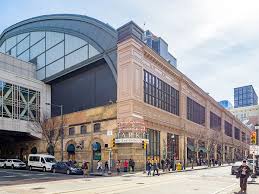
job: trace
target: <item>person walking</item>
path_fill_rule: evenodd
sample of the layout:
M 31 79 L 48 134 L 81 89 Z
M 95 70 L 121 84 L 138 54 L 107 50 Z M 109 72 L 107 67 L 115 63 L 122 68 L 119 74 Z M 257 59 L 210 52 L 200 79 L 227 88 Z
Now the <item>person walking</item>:
M 120 170 L 121 166 L 120 160 L 118 160 L 116 164 L 117 175 L 119 175 L 120 174 Z
M 161 164 L 163 172 L 165 171 L 165 160 L 163 158 L 161 161 Z
M 103 169 L 102 164 L 102 163 L 100 159 L 97 163 L 97 170 L 98 172 L 102 172 L 102 167 Z
M 108 174 L 109 168 L 108 161 L 105 162 L 105 167 L 104 172 L 107 172 Z
M 135 162 L 133 158 L 132 160 L 132 172 L 134 172 L 135 168 Z
M 151 176 L 151 173 L 152 165 L 150 160 L 148 160 L 146 165 L 148 174 L 148 176 Z
M 247 165 L 246 160 L 243 160 L 243 161 L 242 165 L 238 168 L 237 177 L 238 178 L 240 178 L 240 184 L 241 192 L 247 193 L 246 192 L 247 188 L 247 180 L 250 175 L 251 170 Z
M 127 159 L 126 159 L 123 164 L 124 168 L 124 172 L 127 172 L 128 171 L 128 167 L 129 163 L 128 163 Z
M 155 176 L 155 172 L 157 172 L 158 177 L 160 175 L 158 170 L 159 170 L 158 164 L 157 160 L 154 160 L 153 165 L 153 176 Z
M 87 163 L 84 159 L 82 166 L 82 167 L 84 178 L 87 177 L 88 177 L 89 174 L 87 173 L 89 172 L 88 161 Z

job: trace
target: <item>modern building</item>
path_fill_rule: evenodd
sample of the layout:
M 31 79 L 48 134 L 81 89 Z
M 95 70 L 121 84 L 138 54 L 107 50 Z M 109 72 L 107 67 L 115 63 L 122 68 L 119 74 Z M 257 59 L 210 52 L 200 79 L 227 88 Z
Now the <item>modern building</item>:
M 100 21 L 86 16 L 61 14 L 35 17 L 18 23 L 4 30 L 0 37 L 0 47 L 2 52 L 34 65 L 37 82 L 44 83 L 46 88 L 50 88 L 50 98 L 40 101 L 44 107 L 42 114 L 50 107 L 44 103 L 52 103 L 51 113 L 53 117 L 59 119 L 63 118 L 64 138 L 59 137 L 55 149 L 55 155 L 59 160 L 63 154 L 65 159 L 88 160 L 94 166 L 99 159 L 104 161 L 108 160 L 112 149 L 112 161 L 134 158 L 137 169 L 143 169 L 145 159 L 155 159 L 159 161 L 163 158 L 171 158 L 183 162 L 186 166 L 193 158 L 208 159 L 212 158 L 225 161 L 235 159 L 240 159 L 248 154 L 251 130 L 225 109 L 181 72 L 174 67 L 160 54 L 146 44 L 144 39 L 145 35 L 144 31 L 133 22 L 129 22 L 116 30 Z M 47 147 L 45 139 L 35 140 L 30 138 L 16 144 L 16 155 L 21 155 L 20 150 L 26 150 L 25 156 L 32 152 L 45 153 Z M 146 141 L 148 145 L 146 151 L 142 147 L 142 141 Z M 61 104 L 64 110 L 64 116 L 60 117 Z M 113 138 L 117 144 L 113 148 Z
M 249 86 L 245 86 L 234 88 L 234 108 L 249 106 L 256 105 L 258 104 L 258 97 L 252 85 L 247 85 Z
M 177 60 L 168 50 L 168 44 L 160 37 L 155 36 L 151 31 L 148 30 L 144 32 L 144 42 L 151 48 L 172 65 L 175 67 L 177 67 Z
M 4 157 L 8 155 L 12 155 L 21 157 L 26 150 L 21 148 L 18 152 L 15 148 L 15 143 L 22 143 L 26 140 L 37 140 L 42 136 L 30 127 L 32 125 L 31 121 L 39 118 L 43 110 L 46 114 L 50 114 L 50 110 L 46 110 L 45 103 L 50 101 L 50 87 L 42 82 L 36 79 L 35 65 L 25 62 L 8 55 L 0 53 L 0 156 Z
M 226 100 L 223 100 L 219 102 L 219 106 L 220 104 L 223 108 L 228 109 L 232 108 L 233 106 L 230 101 Z

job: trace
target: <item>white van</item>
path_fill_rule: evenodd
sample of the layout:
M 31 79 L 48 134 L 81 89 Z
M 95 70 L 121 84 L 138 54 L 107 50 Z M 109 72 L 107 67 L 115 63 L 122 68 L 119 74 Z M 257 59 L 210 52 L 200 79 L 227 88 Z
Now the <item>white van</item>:
M 51 155 L 37 154 L 30 154 L 28 158 L 28 164 L 29 170 L 36 169 L 41 169 L 45 172 L 46 171 L 51 171 L 52 169 L 52 164 L 53 166 L 56 162 L 55 157 Z

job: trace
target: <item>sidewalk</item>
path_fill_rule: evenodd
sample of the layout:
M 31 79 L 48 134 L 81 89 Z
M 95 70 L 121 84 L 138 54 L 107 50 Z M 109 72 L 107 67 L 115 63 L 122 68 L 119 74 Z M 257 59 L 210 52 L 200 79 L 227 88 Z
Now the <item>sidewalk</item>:
M 187 167 L 185 170 L 177 171 L 178 170 L 174 171 L 164 171 L 164 172 L 160 169 L 159 171 L 160 175 L 172 173 L 176 173 L 190 171 L 201 170 L 205 169 L 216 168 L 229 166 L 232 164 L 224 164 L 220 166 L 214 166 L 210 167 L 206 166 L 197 166 L 193 167 L 193 170 L 191 167 Z M 128 173 L 123 173 L 119 175 L 115 174 L 111 175 L 112 176 L 134 176 L 132 175 L 139 176 L 147 176 L 147 173 L 143 173 L 143 170 L 142 172 Z M 107 176 L 109 176 L 108 174 Z

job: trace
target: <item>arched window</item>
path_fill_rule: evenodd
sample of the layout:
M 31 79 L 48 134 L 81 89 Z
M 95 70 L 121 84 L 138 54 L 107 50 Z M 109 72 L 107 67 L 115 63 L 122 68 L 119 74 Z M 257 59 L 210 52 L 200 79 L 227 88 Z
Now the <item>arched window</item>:
M 67 152 L 70 154 L 75 154 L 75 146 L 73 144 L 69 144 L 67 148 Z
M 55 32 L 45 31 L 39 31 L 37 32 L 33 32 L 20 34 L 16 36 L 10 38 L 3 42 L 0 48 L 0 52 L 5 53 L 22 60 L 28 62 L 34 63 L 36 65 L 37 73 L 37 78 L 42 80 L 59 72 L 97 55 L 99 52 L 91 45 L 86 41 L 82 39 L 68 34 Z
M 101 144 L 98 142 L 96 142 L 92 144 L 93 156 L 93 160 L 101 160 Z

